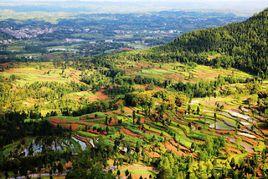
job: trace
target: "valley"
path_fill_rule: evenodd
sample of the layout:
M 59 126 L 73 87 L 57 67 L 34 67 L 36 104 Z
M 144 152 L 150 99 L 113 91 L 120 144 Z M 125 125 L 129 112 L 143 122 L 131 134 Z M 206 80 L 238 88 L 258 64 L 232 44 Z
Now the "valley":
M 89 56 L 83 56 L 58 52 L 49 58 L 40 60 L 34 59 L 5 61 L 0 64 L 0 178 L 27 176 L 33 178 L 147 178 L 266 178 L 268 174 L 268 120 L 267 39 L 264 37 L 268 29 L 268 10 L 266 9 L 243 22 L 234 23 L 220 27 L 195 31 L 181 35 L 172 42 L 150 48 Z M 14 56 L 5 54 L 10 58 Z

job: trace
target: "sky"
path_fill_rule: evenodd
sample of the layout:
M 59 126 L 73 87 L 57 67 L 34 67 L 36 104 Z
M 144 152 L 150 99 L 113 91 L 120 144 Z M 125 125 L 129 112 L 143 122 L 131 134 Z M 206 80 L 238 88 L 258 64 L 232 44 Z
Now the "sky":
M 242 15 L 251 15 L 260 11 L 268 7 L 268 0 L 0 0 L 0 7 L 8 9 L 15 6 L 47 6 L 60 7 L 60 10 L 63 10 L 67 8 L 76 8 L 75 10 L 79 11 L 79 9 L 85 11 L 99 13 L 107 12 L 112 13 L 116 12 L 120 13 L 129 12 L 142 12 L 168 10 L 207 10 L 216 11 L 231 12 L 236 13 Z

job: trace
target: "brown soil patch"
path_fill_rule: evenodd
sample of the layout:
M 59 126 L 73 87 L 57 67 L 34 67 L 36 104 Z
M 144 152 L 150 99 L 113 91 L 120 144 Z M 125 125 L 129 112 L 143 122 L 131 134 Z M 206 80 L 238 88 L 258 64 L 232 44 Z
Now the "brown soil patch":
M 240 150 L 230 146 L 228 147 L 227 148 L 226 152 L 229 153 L 241 154 L 241 151 Z
M 230 130 L 226 130 L 218 129 L 215 131 L 219 134 L 224 134 L 225 135 L 229 134 L 233 135 L 235 132 L 236 131 Z
M 149 174 L 140 174 L 142 175 L 138 174 L 132 174 L 132 179 L 140 179 L 140 176 L 142 176 L 142 178 L 149 178 Z
M 140 122 L 143 124 L 145 123 L 145 118 L 141 118 Z
M 88 97 L 88 100 L 93 101 L 94 101 L 101 100 L 99 101 L 103 100 L 107 100 L 108 98 L 108 96 L 102 91 L 104 90 L 99 90 L 101 91 L 97 91 L 94 95 Z
M 96 95 L 98 100 L 104 100 L 108 99 L 108 97 L 105 93 L 104 95 L 104 91 L 102 90 L 99 91 L 94 94 Z
M 79 120 L 84 121 L 88 119 L 88 118 L 93 119 L 88 115 L 84 115 L 86 116 L 81 116 L 79 119 Z
M 69 125 L 69 129 L 71 129 L 73 131 L 77 130 L 79 126 L 78 124 L 73 123 Z
M 1 67 L 6 68 L 9 66 L 10 62 L 5 62 L 7 63 L 0 63 L 0 65 Z
M 150 68 L 151 66 L 151 64 L 143 61 L 135 64 L 136 66 L 136 68 L 143 69 Z
M 258 145 L 258 141 L 255 140 L 257 139 L 248 138 L 250 137 L 240 136 L 242 139 L 244 141 L 252 145 L 253 146 Z
M 81 121 L 70 121 L 66 119 L 50 118 L 49 121 L 53 126 L 61 125 L 63 127 L 67 129 L 68 129 L 72 128 L 70 129 L 74 131 L 77 130 L 78 130 L 79 126 L 84 125 L 84 126 L 87 125 L 91 125 L 94 123 L 89 123 Z
M 121 128 L 121 130 L 120 131 L 125 134 L 130 136 L 140 138 L 141 136 L 137 134 L 136 134 L 129 130 L 125 128 Z
M 118 124 L 118 120 L 114 118 L 113 117 L 109 124 L 109 126 L 113 126 Z
M 268 136 L 268 129 L 261 129 L 261 130 L 264 134 L 267 138 Z
M 149 152 L 147 153 L 150 158 L 160 158 L 161 156 L 156 152 Z
M 207 71 L 198 71 L 198 73 L 195 73 L 195 77 L 199 79 L 203 79 L 208 80 L 215 78 L 220 74 L 221 74 L 221 73 L 214 71 L 209 72 Z
M 77 75 L 77 71 L 74 70 L 70 72 L 70 75 L 71 79 L 75 81 L 76 82 L 80 83 L 80 78 L 78 74 Z
M 51 118 L 50 117 L 49 122 L 51 122 L 53 124 L 66 124 L 67 122 L 67 120 L 65 119 Z
M 162 134 L 160 132 L 149 130 L 151 129 L 146 129 L 145 131 L 147 132 L 145 133 L 154 134 L 152 135 L 156 134 L 160 136 Z
M 129 107 L 124 107 L 124 109 L 125 113 L 130 114 L 132 115 L 133 109 L 132 109 Z
M 65 176 L 60 175 L 56 176 L 53 176 L 54 179 L 65 179 L 67 177 Z
M 179 156 L 185 156 L 185 153 L 181 151 L 178 151 L 176 147 L 174 146 L 169 142 L 165 142 L 164 145 L 166 148 L 166 149 Z
M 184 76 L 183 76 L 179 74 L 172 74 L 165 76 L 170 79 L 173 79 L 177 81 L 184 81 Z
M 179 144 L 174 140 L 170 140 L 169 142 L 174 146 L 179 147 L 179 149 L 183 151 L 190 152 L 190 150 L 184 146 L 183 146 Z
M 72 167 L 72 162 L 71 161 L 67 161 L 69 162 L 65 163 L 64 168 L 67 169 L 71 169 Z

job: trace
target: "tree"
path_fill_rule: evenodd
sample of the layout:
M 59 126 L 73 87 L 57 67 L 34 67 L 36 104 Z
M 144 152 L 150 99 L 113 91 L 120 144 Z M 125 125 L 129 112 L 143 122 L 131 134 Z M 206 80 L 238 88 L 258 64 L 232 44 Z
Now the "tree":
M 189 104 L 187 108 L 187 113 L 190 114 L 191 114 L 191 106 Z
M 117 173 L 118 179 L 121 173 L 120 170 L 117 170 Z
M 197 109 L 197 115 L 201 114 L 200 113 L 200 106 L 198 104 Z
M 135 124 L 136 115 L 136 111 L 134 110 L 133 109 L 132 116 L 133 120 L 133 124 Z
M 214 112 L 214 125 L 215 131 L 217 128 L 217 114 L 218 113 Z
M 235 159 L 233 157 L 230 162 L 230 166 L 231 166 L 233 170 L 236 164 L 235 163 Z
M 137 123 L 139 126 L 141 123 L 141 118 L 142 117 L 138 116 Z
M 127 179 L 132 179 L 132 175 L 130 175 L 132 174 L 128 175 Z
M 194 151 L 196 150 L 196 144 L 193 142 L 191 145 L 191 150 Z
M 57 166 L 58 172 L 61 173 L 62 173 L 64 169 L 62 163 L 60 161 Z
M 103 152 L 104 151 L 100 151 L 98 154 L 98 151 L 94 151 L 95 156 L 91 157 L 89 156 L 94 152 L 86 149 L 88 150 L 84 151 L 77 156 L 77 157 L 73 162 L 73 168 L 67 173 L 66 178 L 104 178 L 111 179 L 115 178 L 111 173 L 107 173 L 103 171 L 102 160 L 104 159 L 100 158 L 100 157 Z
M 151 114 L 151 109 L 153 108 L 154 104 L 153 100 L 151 98 L 148 103 L 149 117 Z
M 125 176 L 128 176 L 130 174 L 128 170 L 125 171 Z
M 108 125 L 109 125 L 109 122 L 107 114 L 105 117 L 105 124 Z

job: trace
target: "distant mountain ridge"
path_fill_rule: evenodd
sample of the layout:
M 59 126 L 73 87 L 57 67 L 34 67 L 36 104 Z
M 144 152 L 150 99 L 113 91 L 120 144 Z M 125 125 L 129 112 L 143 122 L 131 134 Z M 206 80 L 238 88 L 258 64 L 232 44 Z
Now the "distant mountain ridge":
M 223 0 L 219 1 L 205 0 L 199 1 L 179 0 L 134 0 L 136 1 L 130 0 L 81 0 L 77 1 L 73 0 L 23 0 L 25 1 L 17 0 L 0 0 L 0 10 L 10 10 L 18 12 L 33 12 L 37 11 L 42 12 L 60 12 L 75 13 L 79 12 L 96 13 L 128 13 L 147 12 L 169 10 L 185 10 L 189 11 L 193 10 L 204 11 L 211 11 L 209 10 L 224 12 L 234 12 L 240 15 L 245 15 L 247 16 L 259 11 L 264 7 L 268 5 L 267 0 L 258 0 L 254 1 L 250 0 L 242 0 L 230 1 Z

